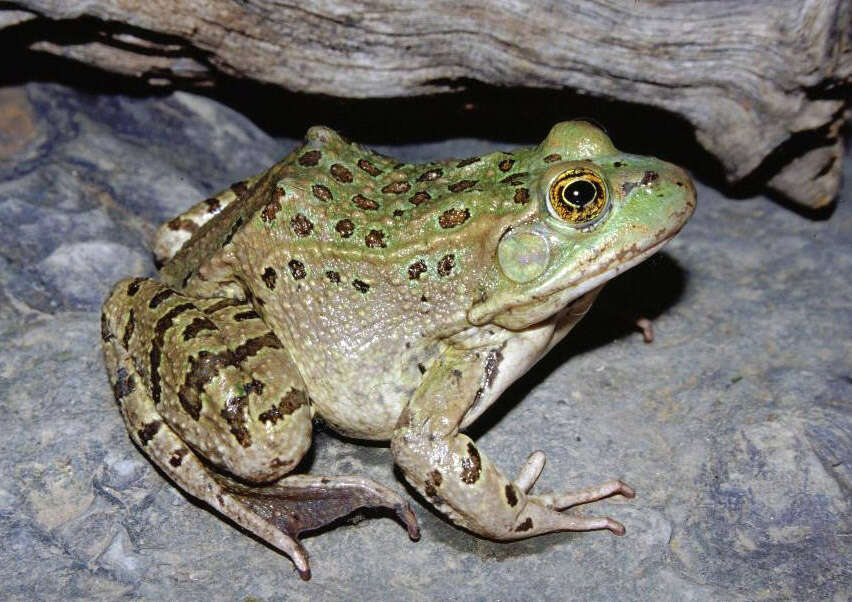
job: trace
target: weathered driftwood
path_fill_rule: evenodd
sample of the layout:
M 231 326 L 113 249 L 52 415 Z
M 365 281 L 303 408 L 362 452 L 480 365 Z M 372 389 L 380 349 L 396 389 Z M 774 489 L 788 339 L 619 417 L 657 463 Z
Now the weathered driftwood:
M 693 124 L 698 141 L 719 160 L 732 183 L 753 176 L 801 205 L 820 208 L 835 196 L 840 181 L 842 148 L 839 132 L 848 104 L 852 70 L 852 4 L 847 0 L 733 0 L 710 2 L 698 0 L 482 0 L 478 2 L 405 0 L 306 0 L 295 3 L 271 0 L 22 0 L 0 4 L 2 35 L 13 35 L 26 27 L 30 48 L 77 59 L 112 71 L 139 76 L 154 84 L 177 81 L 214 84 L 221 73 L 274 83 L 291 90 L 353 98 L 410 96 L 458 88 L 459 81 L 473 80 L 500 85 L 556 88 L 659 107 L 680 115 Z

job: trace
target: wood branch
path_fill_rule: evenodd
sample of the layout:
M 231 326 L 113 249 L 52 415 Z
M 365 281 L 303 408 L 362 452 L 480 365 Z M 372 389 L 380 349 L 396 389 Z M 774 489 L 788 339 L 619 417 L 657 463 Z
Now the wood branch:
M 215 85 L 222 73 L 275 84 L 290 90 L 352 98 L 412 96 L 458 89 L 459 82 L 473 80 L 495 85 L 571 89 L 580 93 L 658 107 L 681 116 L 694 126 L 698 142 L 720 161 L 731 183 L 754 177 L 801 205 L 817 209 L 836 197 L 841 175 L 840 127 L 847 115 L 852 74 L 852 5 L 846 0 L 719 0 L 573 0 L 565 3 L 542 0 L 482 0 L 478 2 L 403 0 L 308 0 L 298 3 L 269 0 L 23 0 L 1 5 L 0 35 L 11 35 L 27 27 L 30 48 L 79 60 L 108 70 L 143 78 L 153 84 Z

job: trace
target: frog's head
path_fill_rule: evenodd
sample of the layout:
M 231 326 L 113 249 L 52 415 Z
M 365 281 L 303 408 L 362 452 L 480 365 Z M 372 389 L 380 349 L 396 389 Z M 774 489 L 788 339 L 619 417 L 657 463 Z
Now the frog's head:
M 542 144 L 534 150 L 531 164 L 543 165 L 538 172 L 529 172 L 535 179 L 529 189 L 533 211 L 503 233 L 496 245 L 497 278 L 487 297 L 469 310 L 467 319 L 474 324 L 492 322 L 510 329 L 521 329 L 545 320 L 581 296 L 602 286 L 605 282 L 647 258 L 678 233 L 696 208 L 696 192 L 690 177 L 683 169 L 655 158 L 620 153 L 601 129 L 585 121 L 557 123 Z

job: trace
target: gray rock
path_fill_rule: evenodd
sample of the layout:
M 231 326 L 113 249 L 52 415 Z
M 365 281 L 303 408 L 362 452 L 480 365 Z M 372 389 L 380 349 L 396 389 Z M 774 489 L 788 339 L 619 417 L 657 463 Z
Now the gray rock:
M 852 458 L 852 210 L 849 205 L 852 162 L 845 161 L 846 189 L 830 220 L 807 220 L 762 198 L 732 201 L 700 183 L 699 212 L 665 251 L 610 284 L 587 319 L 469 431 L 506 472 L 513 473 L 532 449 L 543 449 L 550 458 L 537 490 L 575 488 L 620 476 L 638 490 L 637 499 L 604 501 L 582 512 L 606 513 L 626 523 L 624 539 L 601 533 L 550 535 L 507 545 L 484 540 L 455 528 L 415 500 L 424 536 L 414 544 L 391 518 L 357 521 L 306 539 L 315 578 L 306 584 L 298 579 L 289 560 L 184 497 L 133 447 L 124 429 L 104 373 L 99 344 L 99 304 L 113 282 L 122 276 L 154 273 L 148 250 L 155 225 L 197 200 L 272 163 L 295 142 L 270 139 L 245 118 L 207 99 L 180 93 L 154 99 L 88 95 L 50 84 L 0 90 L 0 130 L 15 116 L 16 136 L 0 138 L 0 398 L 5 438 L 0 470 L 0 596 L 4 599 L 349 599 L 564 600 L 846 599 L 852 586 L 849 505 Z M 313 473 L 362 473 L 403 491 L 385 445 L 360 446 L 320 430 L 309 465 Z M 404 158 L 470 155 L 494 147 L 490 141 L 458 140 L 426 147 L 382 148 Z M 654 319 L 656 341 L 648 346 L 630 326 L 636 315 Z

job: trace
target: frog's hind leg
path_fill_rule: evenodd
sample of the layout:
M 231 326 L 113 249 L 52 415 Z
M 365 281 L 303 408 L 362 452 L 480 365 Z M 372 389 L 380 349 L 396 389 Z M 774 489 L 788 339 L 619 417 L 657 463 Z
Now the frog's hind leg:
M 156 234 L 153 247 L 155 264 L 158 269 L 175 255 L 199 228 L 235 201 L 245 197 L 251 187 L 261 176 L 254 177 L 235 183 L 211 197 L 197 203 L 184 212 L 160 226 Z
M 136 279 L 119 282 L 105 304 L 102 316 L 102 333 L 105 361 L 113 388 L 132 441 L 181 488 L 290 556 L 303 579 L 310 576 L 307 554 L 297 539 L 301 532 L 318 528 L 363 507 L 389 508 L 398 514 L 414 537 L 417 533 L 416 520 L 401 496 L 367 479 L 294 476 L 280 479 L 296 465 L 310 444 L 311 415 L 306 396 L 295 394 L 293 385 L 302 383 L 284 349 L 250 306 L 232 299 L 206 299 L 186 297 L 152 280 Z M 216 466 L 234 476 L 223 476 Z
M 561 513 L 565 508 L 595 501 L 617 494 L 630 498 L 634 496 L 633 490 L 620 481 L 611 481 L 602 485 L 572 493 L 533 495 L 528 494 L 544 467 L 545 458 L 542 452 L 532 453 L 514 481 L 508 480 L 472 440 L 458 431 L 460 423 L 485 384 L 487 355 L 473 350 L 451 349 L 429 368 L 421 385 L 400 417 L 391 442 L 391 450 L 406 479 L 455 522 L 480 535 L 499 540 L 515 540 L 556 531 L 586 531 L 604 529 L 621 536 L 626 531 L 621 524 L 608 517 L 584 517 Z

